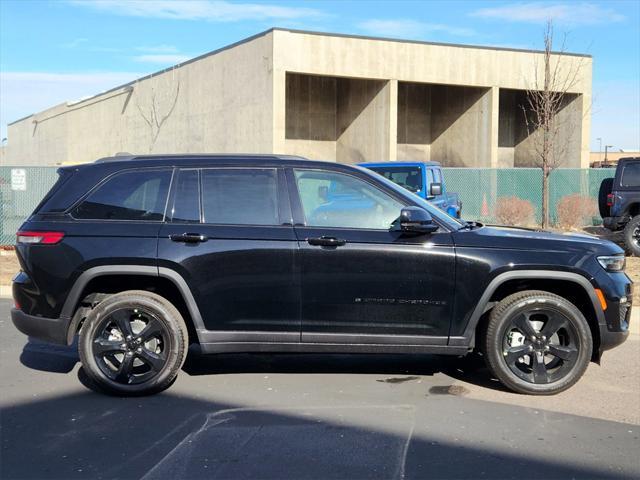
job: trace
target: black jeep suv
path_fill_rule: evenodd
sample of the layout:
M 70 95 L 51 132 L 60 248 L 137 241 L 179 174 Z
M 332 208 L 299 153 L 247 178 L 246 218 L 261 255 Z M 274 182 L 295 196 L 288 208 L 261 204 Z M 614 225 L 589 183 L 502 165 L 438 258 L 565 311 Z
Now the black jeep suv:
M 620 159 L 617 165 L 614 178 L 604 179 L 601 184 L 599 194 L 599 207 L 600 213 L 603 218 L 603 224 L 605 228 L 615 231 L 624 229 L 624 240 L 627 248 L 634 256 L 640 256 L 640 157 L 629 157 Z
M 111 157 L 91 164 L 60 168 L 58 181 L 17 233 L 17 252 L 22 270 L 14 279 L 12 321 L 26 335 L 61 344 L 71 344 L 78 331 L 80 357 L 88 377 L 103 391 L 120 394 L 146 394 L 169 387 L 180 369 L 190 344 L 198 344 L 201 352 L 321 352 L 467 354 L 475 349 L 481 352 L 494 375 L 515 392 L 553 395 L 573 385 L 592 361 L 599 361 L 602 352 L 625 341 L 628 331 L 632 283 L 623 271 L 625 262 L 621 248 L 589 236 L 553 234 L 541 231 L 494 227 L 459 221 L 377 174 L 359 167 L 280 156 L 180 156 Z

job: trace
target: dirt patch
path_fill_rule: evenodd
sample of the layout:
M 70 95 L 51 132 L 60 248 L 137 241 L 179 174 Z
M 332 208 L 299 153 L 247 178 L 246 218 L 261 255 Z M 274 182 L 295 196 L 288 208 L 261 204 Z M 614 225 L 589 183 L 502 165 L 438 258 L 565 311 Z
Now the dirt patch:
M 437 395 L 446 395 L 461 396 L 466 395 L 471 392 L 465 387 L 461 385 L 447 385 L 445 386 L 435 386 L 430 388 L 429 393 Z
M 0 250 L 0 285 L 10 285 L 13 277 L 20 269 L 18 261 L 14 251 L 10 250 Z

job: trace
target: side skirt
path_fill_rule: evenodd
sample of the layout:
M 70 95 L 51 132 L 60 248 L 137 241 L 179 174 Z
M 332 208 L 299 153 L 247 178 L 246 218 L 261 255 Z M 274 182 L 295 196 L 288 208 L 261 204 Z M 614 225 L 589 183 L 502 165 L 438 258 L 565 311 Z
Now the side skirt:
M 217 342 L 213 343 L 200 343 L 201 353 L 207 354 L 224 353 L 255 353 L 260 352 L 303 353 L 373 353 L 416 354 L 437 354 L 461 356 L 466 354 L 471 350 L 467 347 L 459 347 L 443 345 L 417 345 L 363 344 L 349 344 L 281 342 Z

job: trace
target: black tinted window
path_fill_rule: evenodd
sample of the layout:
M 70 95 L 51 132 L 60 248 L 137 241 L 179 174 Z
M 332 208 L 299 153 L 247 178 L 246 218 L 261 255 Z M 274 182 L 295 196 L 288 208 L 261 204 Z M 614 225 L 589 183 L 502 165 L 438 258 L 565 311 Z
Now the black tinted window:
M 171 178 L 171 171 L 165 170 L 161 171 L 155 170 L 153 171 L 134 171 L 115 175 L 88 196 L 73 212 L 74 217 L 81 219 L 132 220 L 161 221 L 163 218 L 167 194 Z
M 640 186 L 640 162 L 631 162 L 624 165 L 622 175 L 622 180 L 621 182 L 622 186 L 629 186 L 636 187 Z
M 207 169 L 202 171 L 202 200 L 203 214 L 205 223 L 218 224 L 253 225 L 279 225 L 278 212 L 276 170 L 272 169 Z
M 178 174 L 175 184 L 176 183 L 173 208 L 170 215 L 173 222 L 185 222 L 196 223 L 200 221 L 199 188 L 199 175 L 197 170 L 181 170 Z

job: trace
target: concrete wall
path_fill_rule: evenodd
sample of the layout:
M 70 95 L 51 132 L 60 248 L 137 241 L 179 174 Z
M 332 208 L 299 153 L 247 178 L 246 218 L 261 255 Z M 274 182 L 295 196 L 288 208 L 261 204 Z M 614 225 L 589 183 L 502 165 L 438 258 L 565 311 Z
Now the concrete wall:
M 417 99 L 410 114 L 406 109 L 406 94 L 403 84 L 436 84 L 481 89 L 482 95 L 470 102 L 470 94 L 476 90 L 462 91 L 462 96 L 452 97 L 450 106 L 455 109 L 466 109 L 464 116 L 460 111 L 437 145 L 437 157 L 453 165 L 484 166 L 513 166 L 513 156 L 498 146 L 499 126 L 498 89 L 515 89 L 524 90 L 536 87 L 536 78 L 543 78 L 541 53 L 445 45 L 438 45 L 308 33 L 283 30 L 275 30 L 274 35 L 274 150 L 310 156 L 318 153 L 317 145 L 310 141 L 308 151 L 303 142 L 291 142 L 285 136 L 285 79 L 287 72 L 340 77 L 379 79 L 398 86 L 397 102 L 393 102 L 393 89 L 391 90 L 389 112 L 395 109 L 399 112 L 394 124 L 393 115 L 390 121 L 390 138 L 394 138 L 392 131 L 397 128 L 397 141 L 389 146 L 389 159 L 435 158 L 434 144 L 422 138 L 414 142 L 410 138 L 420 126 L 407 124 L 405 115 L 411 115 L 420 123 L 428 122 L 428 106 L 421 107 Z M 584 56 L 554 55 L 553 62 L 559 62 L 560 71 L 578 71 L 577 78 L 568 91 L 582 95 L 581 124 L 577 133 L 579 139 L 577 144 L 572 143 L 572 157 L 579 158 L 579 165 L 588 167 L 589 151 L 591 84 L 592 59 Z M 416 113 L 419 109 L 423 112 L 422 118 Z
M 167 153 L 183 153 L 230 152 L 259 153 L 272 151 L 272 100 L 273 86 L 271 75 L 272 33 L 135 83 L 132 90 L 122 88 L 71 106 L 60 105 L 34 115 L 9 126 L 5 161 L 9 164 L 57 164 L 87 162 L 119 152 L 141 154 L 158 152 Z
M 533 117 L 525 90 L 500 90 L 500 119 L 499 132 L 500 166 L 531 167 L 540 166 L 539 152 L 542 132 L 534 131 L 530 119 L 528 127 L 525 115 Z M 569 168 L 583 168 L 581 154 L 581 134 L 583 119 L 583 95 L 569 94 L 565 98 L 564 105 L 557 116 L 551 142 L 553 146 L 551 154 L 551 161 L 558 165 Z
M 400 82 L 398 89 L 398 160 L 433 160 L 441 162 L 445 166 L 462 166 L 491 167 L 491 112 L 491 89 L 483 88 L 423 84 Z
M 313 159 L 330 160 L 352 164 L 375 158 L 388 160 L 391 141 L 390 134 L 390 96 L 391 88 L 388 82 L 374 80 L 331 77 L 312 75 L 286 74 L 285 131 L 284 153 L 301 154 Z

